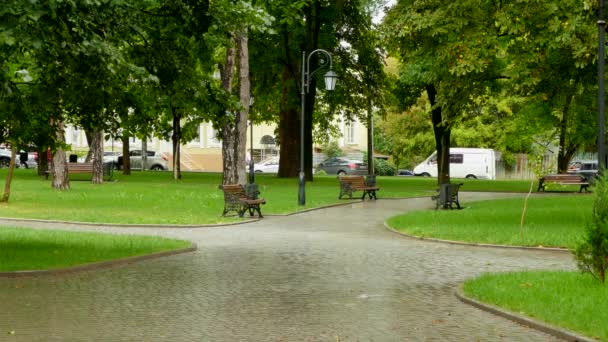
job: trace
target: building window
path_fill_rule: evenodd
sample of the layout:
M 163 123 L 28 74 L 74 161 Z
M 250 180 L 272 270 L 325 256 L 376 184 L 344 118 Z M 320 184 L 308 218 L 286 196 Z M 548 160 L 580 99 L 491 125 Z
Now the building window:
M 75 146 L 80 146 L 79 142 L 80 132 L 78 129 L 74 128 L 72 130 L 72 139 L 71 144 Z
M 355 142 L 355 122 L 351 121 L 345 123 L 345 143 L 348 144 L 354 144 Z
M 217 138 L 217 133 L 215 129 L 213 127 L 211 123 L 208 123 L 207 130 L 207 137 L 208 147 L 221 147 L 221 142 Z

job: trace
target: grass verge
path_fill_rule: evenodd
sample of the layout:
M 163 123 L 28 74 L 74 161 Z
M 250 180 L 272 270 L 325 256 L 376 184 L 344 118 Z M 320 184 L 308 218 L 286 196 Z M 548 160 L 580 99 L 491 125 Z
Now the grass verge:
M 523 272 L 519 273 L 490 274 L 484 275 L 479 278 L 466 281 L 463 287 L 465 295 L 480 301 L 492 304 L 506 309 L 550 324 L 568 329 L 599 340 L 608 341 L 608 309 L 608 286 L 602 284 L 595 280 L 589 275 L 572 272 Z
M 570 196 L 546 196 L 530 197 L 523 230 L 519 229 L 524 202 L 524 198 L 494 200 L 469 203 L 465 204 L 466 208 L 462 210 L 438 210 L 414 212 L 390 218 L 386 223 L 391 227 L 406 234 L 421 237 L 468 242 L 518 246 L 532 246 L 559 247 L 573 249 L 583 234 L 586 219 L 590 217 L 593 197 L 585 195 L 574 195 Z
M 50 181 L 36 175 L 34 170 L 16 169 L 9 203 L 0 205 L 0 217 L 28 218 L 90 222 L 139 224 L 210 224 L 235 222 L 237 217 L 222 218 L 223 204 L 223 193 L 217 188 L 221 183 L 221 173 L 184 173 L 182 180 L 174 181 L 170 172 L 135 172 L 127 177 L 116 171 L 114 180 L 98 185 L 89 183 L 90 175 L 81 174 L 71 175 L 71 189 L 67 191 L 57 191 L 51 188 Z M 281 178 L 268 174 L 256 174 L 256 183 L 267 202 L 262 208 L 263 214 L 287 214 L 307 209 L 348 202 L 338 199 L 339 185 L 335 176 L 315 176 L 314 181 L 306 183 L 306 206 L 298 206 L 298 180 L 294 178 Z M 378 177 L 377 182 L 380 189 L 378 198 L 400 198 L 418 196 L 429 196 L 437 188 L 436 179 L 417 177 Z M 526 191 L 530 184 L 524 181 L 496 181 L 464 180 L 463 190 L 498 191 Z M 6 176 L 6 169 L 0 170 L 0 179 Z
M 30 270 L 43 270 L 61 268 L 90 263 L 143 255 L 191 247 L 191 243 L 187 241 L 145 236 L 119 235 L 82 232 L 54 231 L 1 227 L 0 232 L 0 271 L 4 272 Z

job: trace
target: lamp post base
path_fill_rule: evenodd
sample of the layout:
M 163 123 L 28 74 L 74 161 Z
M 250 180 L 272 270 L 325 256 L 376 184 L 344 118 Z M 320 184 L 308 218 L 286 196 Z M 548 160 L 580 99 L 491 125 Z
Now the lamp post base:
M 305 173 L 301 171 L 299 173 L 299 184 L 298 203 L 300 205 L 304 206 L 306 201 L 305 198 Z

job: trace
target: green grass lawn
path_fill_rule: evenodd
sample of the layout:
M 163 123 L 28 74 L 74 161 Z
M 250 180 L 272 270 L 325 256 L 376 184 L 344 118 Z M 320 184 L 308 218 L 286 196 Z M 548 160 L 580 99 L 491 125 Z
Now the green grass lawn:
M 434 210 L 415 212 L 393 217 L 387 221 L 388 225 L 397 230 L 415 236 L 478 243 L 486 243 L 519 246 L 534 246 L 574 248 L 582 235 L 585 223 L 591 214 L 593 196 L 579 194 L 566 196 L 547 196 L 531 197 L 528 202 L 523 233 L 523 239 L 520 229 L 520 222 L 524 202 L 524 198 L 483 201 L 466 203 L 466 208 L 462 210 Z
M 469 297 L 508 309 L 510 311 L 521 314 L 601 340 L 608 342 L 608 285 L 603 285 L 590 276 L 572 272 L 525 272 L 521 273 L 489 274 L 476 279 L 466 281 L 464 285 L 464 293 Z
M 0 271 L 4 272 L 22 270 L 42 270 L 60 268 L 77 265 L 149 254 L 166 251 L 187 248 L 191 246 L 191 242 L 156 237 L 106 234 L 82 232 L 53 231 L 3 227 L 0 230 Z
M 87 181 L 90 175 L 71 175 L 71 189 L 67 191 L 57 191 L 51 188 L 50 181 L 36 175 L 34 170 L 16 169 L 9 204 L 0 205 L 0 217 L 9 217 L 113 223 L 146 224 L 208 224 L 233 222 L 240 219 L 233 217 L 223 218 L 223 192 L 217 188 L 221 182 L 221 175 L 217 173 L 184 173 L 182 181 L 174 181 L 170 172 L 135 172 L 129 177 L 115 171 L 114 180 L 97 186 Z M 263 214 L 287 214 L 306 209 L 347 202 L 347 200 L 338 200 L 339 186 L 335 176 L 316 176 L 314 181 L 306 184 L 306 207 L 300 207 L 297 202 L 298 182 L 294 177 L 286 179 L 267 174 L 256 174 L 256 181 L 263 197 L 268 201 L 262 208 Z M 429 196 L 437 187 L 435 179 L 415 177 L 378 177 L 379 198 L 399 198 L 417 196 Z M 529 183 L 518 181 L 491 181 L 465 180 L 463 190 L 508 191 L 526 191 Z M 6 170 L 0 170 L 0 180 L 5 178 Z

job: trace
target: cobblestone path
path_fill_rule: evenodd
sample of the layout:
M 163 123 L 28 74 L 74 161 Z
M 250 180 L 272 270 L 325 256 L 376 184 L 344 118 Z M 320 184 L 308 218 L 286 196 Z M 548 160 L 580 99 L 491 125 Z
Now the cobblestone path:
M 369 201 L 284 217 L 268 217 L 260 221 L 241 225 L 207 228 L 152 228 L 64 227 L 70 229 L 152 234 L 188 239 L 195 242 L 199 248 L 197 252 L 146 261 L 116 268 L 58 276 L 16 279 L 0 279 L 0 341 L 333 341 L 553 341 L 552 337 L 461 303 L 454 297 L 454 291 L 464 279 L 486 272 L 531 269 L 570 269 L 575 266 L 567 254 L 448 245 L 405 238 L 385 229 L 382 221 L 398 212 L 430 208 L 431 202 L 423 199 Z M 463 202 L 491 196 L 487 194 L 463 194 Z M 57 228 L 63 224 L 44 226 Z

